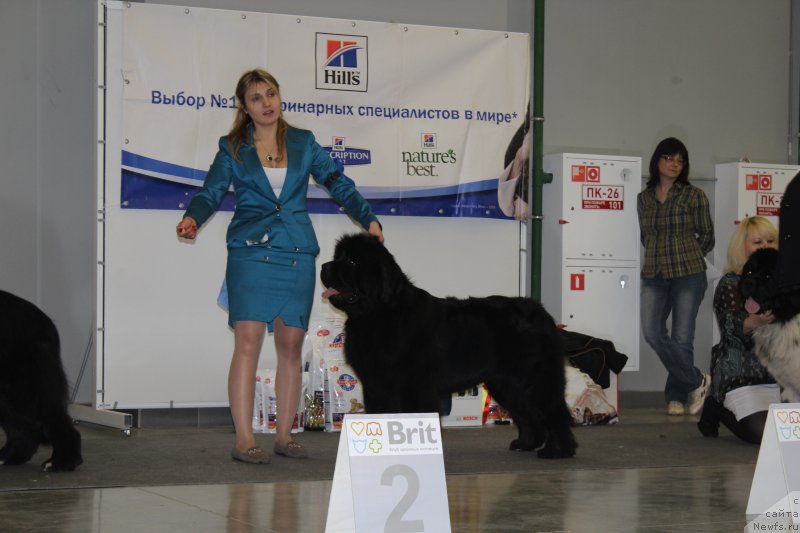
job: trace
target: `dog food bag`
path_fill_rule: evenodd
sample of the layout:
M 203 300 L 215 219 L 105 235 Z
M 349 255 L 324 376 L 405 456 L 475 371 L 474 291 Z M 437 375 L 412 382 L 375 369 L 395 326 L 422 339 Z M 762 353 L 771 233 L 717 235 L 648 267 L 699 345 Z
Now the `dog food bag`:
M 321 400 L 324 387 L 325 360 L 330 359 L 344 359 L 343 349 L 344 345 L 344 328 L 345 318 L 337 314 L 329 315 L 312 322 L 309 332 L 310 341 L 312 348 L 312 352 L 309 363 L 310 389 L 314 395 L 318 393 Z
M 255 386 L 253 408 L 253 414 L 252 427 L 254 432 L 262 432 L 266 425 L 267 416 L 264 409 L 262 395 L 262 382 L 263 376 L 257 373 Z
M 258 369 L 256 375 L 253 408 L 253 432 L 266 433 L 268 429 L 270 414 L 275 415 L 274 397 L 270 399 L 268 395 L 270 387 L 274 392 L 274 385 L 265 386 L 265 381 L 274 382 L 274 371 L 267 369 Z
M 310 387 L 307 410 L 320 409 L 322 416 L 320 420 L 318 417 L 306 418 L 306 429 L 324 429 L 326 420 L 325 416 L 326 410 L 325 382 L 326 364 L 326 359 L 343 359 L 344 336 L 343 332 L 345 319 L 342 315 L 334 313 L 312 319 L 308 335 L 312 350 L 308 365 Z M 318 426 L 317 422 L 322 422 Z
M 574 422 L 579 425 L 595 425 L 614 424 L 618 422 L 618 415 L 616 410 L 607 400 L 601 387 L 594 382 L 588 375 L 571 366 L 565 366 L 565 372 L 566 380 L 565 399 Z
M 455 393 L 445 400 L 440 408 L 440 419 L 441 427 L 458 427 L 481 426 L 483 423 L 483 412 L 487 393 L 484 387 L 481 385 L 473 387 L 461 392 Z
M 497 425 L 510 425 L 512 422 L 511 416 L 507 409 L 497 403 L 495 399 L 487 392 L 487 396 L 485 400 L 484 415 L 484 424 L 490 423 Z
M 360 381 L 352 369 L 343 358 L 337 359 L 327 359 L 326 376 L 324 388 L 325 408 L 325 431 L 334 432 L 341 431 L 344 415 L 350 413 L 364 413 L 363 390 Z
M 259 433 L 276 433 L 277 403 L 275 388 L 275 369 L 270 369 L 257 369 L 254 399 L 253 431 Z M 304 397 L 308 382 L 308 373 L 303 372 L 301 390 L 296 409 L 296 413 L 292 427 L 292 433 L 302 432 L 304 428 L 304 405 L 300 398 Z

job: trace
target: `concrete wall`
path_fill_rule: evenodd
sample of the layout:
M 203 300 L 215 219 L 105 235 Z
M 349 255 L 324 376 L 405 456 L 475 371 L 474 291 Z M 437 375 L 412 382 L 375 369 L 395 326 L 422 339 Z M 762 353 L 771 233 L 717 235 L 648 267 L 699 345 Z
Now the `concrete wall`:
M 34 301 L 54 319 L 61 333 L 63 359 L 71 383 L 75 384 L 94 325 L 95 277 L 94 256 L 95 186 L 95 3 L 87 1 L 32 1 L 0 0 L 0 182 L 3 186 L 0 202 L 0 287 Z M 80 396 L 88 401 L 91 391 L 91 362 L 89 373 L 82 383 Z

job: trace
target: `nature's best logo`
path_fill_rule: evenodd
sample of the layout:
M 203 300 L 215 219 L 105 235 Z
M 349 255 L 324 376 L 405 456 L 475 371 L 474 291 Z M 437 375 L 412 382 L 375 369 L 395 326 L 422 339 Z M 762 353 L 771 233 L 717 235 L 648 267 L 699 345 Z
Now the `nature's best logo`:
M 319 89 L 366 92 L 368 84 L 368 59 L 367 36 L 345 35 L 322 33 L 316 33 L 316 88 Z
M 458 157 L 454 149 L 450 148 L 446 150 L 437 150 L 437 133 L 424 132 L 420 134 L 421 145 L 421 149 L 417 151 L 401 151 L 401 160 L 405 165 L 405 174 L 408 176 L 426 176 L 435 177 L 439 176 L 439 169 L 444 165 L 456 165 Z

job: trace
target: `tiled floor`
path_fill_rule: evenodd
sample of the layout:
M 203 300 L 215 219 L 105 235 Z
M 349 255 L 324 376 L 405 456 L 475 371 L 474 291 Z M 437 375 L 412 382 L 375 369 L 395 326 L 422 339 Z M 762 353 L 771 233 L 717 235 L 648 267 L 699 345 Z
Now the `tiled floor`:
M 693 467 L 555 472 L 535 475 L 493 474 L 449 476 L 447 481 L 452 532 L 614 532 L 637 531 L 668 532 L 719 532 L 742 531 L 745 524 L 744 514 L 754 465 Z M 75 532 L 266 532 L 297 533 L 324 532 L 331 481 L 310 482 L 91 489 L 0 493 L 0 530 L 4 532 L 29 531 Z
M 736 442 L 730 434 L 713 440 L 703 439 L 696 433 L 694 417 L 679 418 L 662 416 L 661 426 L 677 424 L 686 429 L 683 439 L 675 439 L 670 432 L 663 430 L 675 453 L 666 466 L 663 452 L 646 451 L 652 459 L 631 469 L 612 461 L 566 469 L 553 468 L 532 472 L 447 475 L 446 484 L 452 532 L 478 533 L 545 532 L 741 532 L 746 524 L 745 513 L 753 474 L 756 449 Z M 332 484 L 331 480 L 257 483 L 158 485 L 159 470 L 152 469 L 152 486 L 47 490 L 0 490 L 0 533 L 23 531 L 64 532 L 167 532 L 172 533 L 239 532 L 324 533 Z M 649 411 L 626 417 L 626 427 L 635 429 L 641 422 L 642 434 L 652 434 L 653 414 Z M 648 448 L 646 439 L 629 438 L 619 444 L 619 454 L 624 455 L 626 447 Z M 593 429 L 584 427 L 582 457 L 591 456 Z M 716 465 L 696 460 L 702 450 L 717 458 Z M 119 436 L 109 436 L 109 442 L 120 445 Z

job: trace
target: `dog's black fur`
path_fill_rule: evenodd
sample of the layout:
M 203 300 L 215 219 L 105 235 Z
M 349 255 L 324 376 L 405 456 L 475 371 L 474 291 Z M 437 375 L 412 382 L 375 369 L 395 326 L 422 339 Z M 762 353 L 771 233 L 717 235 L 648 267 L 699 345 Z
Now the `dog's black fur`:
M 365 234 L 343 236 L 337 243 L 333 260 L 322 265 L 321 280 L 328 289 L 324 294 L 332 305 L 347 314 L 345 329 L 345 356 L 363 384 L 365 407 L 369 413 L 401 413 L 438 412 L 441 398 L 484 382 L 493 397 L 509 411 L 518 428 L 518 438 L 510 443 L 511 450 L 538 450 L 538 456 L 548 458 L 573 457 L 577 445 L 570 428 L 571 418 L 565 399 L 565 363 L 562 341 L 554 320 L 538 302 L 530 299 L 497 296 L 461 299 L 435 297 L 412 284 L 386 248 L 375 238 Z
M 743 268 L 739 286 L 740 292 L 745 300 L 752 299 L 751 306 L 755 303 L 758 307 L 750 307 L 754 312 L 761 312 L 772 311 L 777 323 L 786 323 L 800 313 L 800 290 L 783 290 L 780 286 L 778 271 L 780 252 L 774 249 L 764 248 L 755 251 L 750 257 Z
M 68 398 L 68 387 L 60 356 L 60 341 L 56 326 L 48 316 L 32 303 L 0 289 L 0 424 L 6 436 L 6 443 L 0 450 L 0 464 L 15 465 L 27 463 L 38 449 L 39 445 L 52 443 L 53 453 L 40 467 L 45 471 L 72 471 L 82 463 L 80 434 L 75 428 L 67 412 Z

